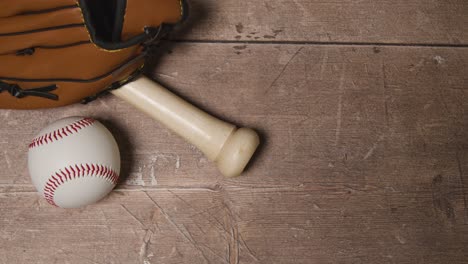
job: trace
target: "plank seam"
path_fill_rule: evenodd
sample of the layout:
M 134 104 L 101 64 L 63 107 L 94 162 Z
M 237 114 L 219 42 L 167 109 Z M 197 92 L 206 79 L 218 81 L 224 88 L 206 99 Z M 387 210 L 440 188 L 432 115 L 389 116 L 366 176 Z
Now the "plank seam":
M 371 46 L 394 47 L 411 47 L 420 48 L 424 47 L 435 48 L 468 48 L 468 44 L 456 44 L 434 43 L 396 43 L 374 42 L 330 42 L 308 41 L 242 41 L 220 40 L 206 40 L 174 39 L 170 39 L 165 41 L 180 43 L 209 44 L 231 44 L 235 45 L 242 44 L 261 45 L 265 44 L 276 45 L 301 45 L 334 46 Z

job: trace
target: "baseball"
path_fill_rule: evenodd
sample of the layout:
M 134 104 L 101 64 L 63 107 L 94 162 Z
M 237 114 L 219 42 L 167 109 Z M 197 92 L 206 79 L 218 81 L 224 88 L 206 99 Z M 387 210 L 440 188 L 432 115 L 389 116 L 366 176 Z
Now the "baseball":
M 28 167 L 33 184 L 41 195 L 52 205 L 64 208 L 77 208 L 97 202 L 108 194 L 116 185 L 119 177 L 120 167 L 120 155 L 117 143 L 111 133 L 99 121 L 85 117 L 69 117 L 57 121 L 47 126 L 34 138 L 29 146 L 28 159 Z

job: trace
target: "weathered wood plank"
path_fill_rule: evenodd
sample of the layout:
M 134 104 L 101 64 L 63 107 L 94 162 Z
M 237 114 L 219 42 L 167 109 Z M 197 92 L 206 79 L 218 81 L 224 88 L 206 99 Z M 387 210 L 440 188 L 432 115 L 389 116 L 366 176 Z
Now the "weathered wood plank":
M 38 262 L 103 263 L 237 263 L 327 263 L 463 263 L 467 257 L 467 215 L 468 127 L 466 91 L 467 87 L 468 49 L 353 46 L 192 44 L 176 44 L 151 73 L 175 91 L 207 110 L 236 123 L 257 128 L 263 134 L 264 144 L 244 177 L 223 179 L 201 153 L 130 107 L 111 97 L 103 98 L 89 105 L 37 111 L 0 111 L 0 209 L 3 216 L 0 221 L 0 263 Z M 89 115 L 102 120 L 115 134 L 120 144 L 124 161 L 124 175 L 130 176 L 103 202 L 85 209 L 65 211 L 51 208 L 34 193 L 27 174 L 26 157 L 28 140 L 48 122 L 70 115 Z
M 422 0 L 374 1 L 370 0 L 356 1 L 345 0 L 335 1 L 306 0 L 244 1 L 232 0 L 191 0 L 191 27 L 175 38 L 199 40 L 264 41 L 286 41 L 329 42 L 383 43 L 468 44 L 468 19 L 466 15 L 468 11 L 468 2 L 461 0 L 438 1 L 434 0 Z
M 227 180 L 220 177 L 214 166 L 196 150 L 145 116 L 114 98 L 108 97 L 86 106 L 77 105 L 61 109 L 34 111 L 2 111 L 3 126 L 0 132 L 2 151 L 0 183 L 6 185 L 28 184 L 26 157 L 28 140 L 45 124 L 61 117 L 75 115 L 90 115 L 104 121 L 115 133 L 121 146 L 124 159 L 124 174 L 132 174 L 132 185 L 185 186 L 213 186 L 219 183 L 231 184 L 296 186 L 305 182 L 339 182 L 396 184 L 406 189 L 410 180 L 415 184 L 427 182 L 440 173 L 457 174 L 456 157 L 466 152 L 468 124 L 466 113 L 468 103 L 465 99 L 467 84 L 468 49 L 425 48 L 317 47 L 290 45 L 247 45 L 240 51 L 227 44 L 175 45 L 173 54 L 165 56 L 154 71 L 157 78 L 187 98 L 211 112 L 236 123 L 257 128 L 263 135 L 265 143 L 245 177 Z M 285 174 L 295 175 L 285 181 Z
M 468 231 L 463 223 L 462 208 L 455 208 L 453 220 L 444 212 L 440 215 L 432 207 L 434 196 L 429 190 L 408 192 L 391 191 L 370 187 L 359 189 L 330 185 L 309 185 L 298 188 L 234 188 L 207 190 L 170 189 L 144 192 L 117 191 L 100 203 L 81 210 L 65 210 L 52 208 L 33 193 L 14 193 L 0 194 L 1 232 L 0 263 L 151 263 L 354 263 L 464 263 L 468 257 L 465 246 L 468 241 Z M 450 203 L 461 204 L 463 194 L 459 191 L 443 194 L 450 196 Z M 439 184 L 443 187 L 446 183 L 441 179 Z
M 115 192 L 107 199 L 98 205 L 79 210 L 66 210 L 53 208 L 48 205 L 34 193 L 8 194 L 0 194 L 0 207 L 2 212 L 0 236 L 1 241 L 0 254 L 0 263 L 123 263 L 209 263 L 223 263 L 227 262 L 230 239 L 230 231 L 225 229 L 225 211 L 215 209 L 223 206 L 219 195 L 211 191 L 174 191 L 169 190 L 162 192 Z
M 343 188 L 335 186 L 324 186 L 313 185 L 290 189 L 245 189 L 231 194 L 230 200 L 237 211 L 239 232 L 253 255 L 263 263 L 436 263 L 463 263 L 468 255 L 463 250 L 467 242 L 466 236 L 467 230 L 463 223 L 463 208 L 454 214 L 461 213 L 460 218 L 452 221 L 444 217 L 440 218 L 431 206 L 433 198 L 430 192 L 388 192 L 384 189 L 379 190 L 370 188 L 360 190 Z M 453 203 L 462 202 L 462 194 L 452 193 Z M 254 263 L 251 256 L 242 256 L 246 263 Z

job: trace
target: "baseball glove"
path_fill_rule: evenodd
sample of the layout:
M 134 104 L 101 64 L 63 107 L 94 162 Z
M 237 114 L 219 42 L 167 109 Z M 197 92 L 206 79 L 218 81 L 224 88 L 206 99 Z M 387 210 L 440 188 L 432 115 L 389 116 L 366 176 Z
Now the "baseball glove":
M 0 1 L 0 108 L 17 109 L 31 109 L 62 106 L 78 102 L 89 101 L 111 89 L 116 89 L 139 74 L 144 63 L 145 56 L 150 48 L 176 24 L 184 20 L 186 16 L 185 2 L 180 0 L 16 0 Z

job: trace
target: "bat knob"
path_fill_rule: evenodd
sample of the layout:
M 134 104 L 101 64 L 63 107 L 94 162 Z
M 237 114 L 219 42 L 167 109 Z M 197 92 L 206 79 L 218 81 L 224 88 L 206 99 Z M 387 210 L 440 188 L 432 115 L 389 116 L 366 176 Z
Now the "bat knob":
M 227 177 L 232 177 L 239 176 L 242 172 L 249 161 L 253 155 L 259 144 L 259 137 L 257 133 L 253 130 L 248 128 L 241 128 L 233 131 L 224 144 L 220 152 L 215 161 L 221 173 Z

